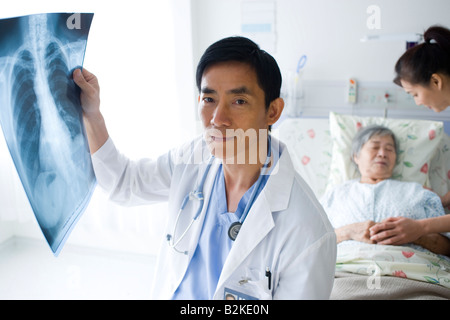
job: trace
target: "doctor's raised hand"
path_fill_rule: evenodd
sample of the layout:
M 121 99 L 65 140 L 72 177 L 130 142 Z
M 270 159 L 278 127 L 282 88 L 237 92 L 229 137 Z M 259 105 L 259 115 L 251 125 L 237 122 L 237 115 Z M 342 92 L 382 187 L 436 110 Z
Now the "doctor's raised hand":
M 73 75 L 74 82 L 81 88 L 80 99 L 83 112 L 83 117 L 88 137 L 89 145 L 91 153 L 95 153 L 106 141 L 109 137 L 103 117 L 100 111 L 100 89 L 97 77 L 93 74 L 84 68 L 74 70 Z

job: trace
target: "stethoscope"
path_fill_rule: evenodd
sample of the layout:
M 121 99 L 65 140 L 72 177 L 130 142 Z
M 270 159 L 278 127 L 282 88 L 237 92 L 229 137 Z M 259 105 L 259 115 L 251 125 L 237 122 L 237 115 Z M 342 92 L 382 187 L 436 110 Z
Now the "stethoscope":
M 188 251 L 179 251 L 176 247 L 180 241 L 184 238 L 191 227 L 200 215 L 203 208 L 204 202 L 203 188 L 206 178 L 214 160 L 214 156 L 211 156 L 201 180 L 196 190 L 192 191 L 186 195 L 182 202 L 173 227 L 172 235 L 168 234 L 166 235 L 169 246 L 179 253 L 188 254 Z M 269 136 L 268 145 L 268 154 L 260 174 L 249 199 L 239 221 L 237 221 L 231 224 L 228 230 L 228 235 L 231 240 L 235 241 L 242 225 L 244 222 L 256 197 L 257 192 L 261 185 L 264 176 L 262 171 L 268 169 L 271 158 L 271 140 Z M 176 233 L 180 216 L 185 207 L 190 200 L 199 200 L 199 207 L 195 215 L 185 230 L 181 235 L 177 241 L 175 241 L 174 236 Z

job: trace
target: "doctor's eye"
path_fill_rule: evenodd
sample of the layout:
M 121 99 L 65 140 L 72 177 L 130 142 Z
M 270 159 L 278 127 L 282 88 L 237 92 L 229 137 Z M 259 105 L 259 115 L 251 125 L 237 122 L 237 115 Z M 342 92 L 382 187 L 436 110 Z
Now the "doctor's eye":
M 247 101 L 243 99 L 236 99 L 234 102 L 234 104 L 241 105 L 243 105 L 247 103 Z
M 214 99 L 210 97 L 205 97 L 201 100 L 205 103 L 213 103 L 214 101 Z

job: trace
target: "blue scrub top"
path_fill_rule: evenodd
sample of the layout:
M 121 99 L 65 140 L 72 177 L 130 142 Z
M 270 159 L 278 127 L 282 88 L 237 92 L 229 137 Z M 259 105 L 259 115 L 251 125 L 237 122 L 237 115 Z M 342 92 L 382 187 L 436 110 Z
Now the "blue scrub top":
M 238 205 L 236 212 L 228 212 L 226 197 L 225 183 L 222 165 L 220 165 L 213 185 L 213 189 L 206 213 L 204 224 L 200 235 L 199 242 L 183 279 L 180 285 L 174 294 L 173 299 L 198 300 L 208 300 L 213 298 L 222 269 L 226 259 L 234 242 L 228 237 L 228 230 L 231 224 L 239 220 L 253 191 L 256 186 L 256 182 L 243 196 Z M 257 191 L 256 198 L 264 187 L 270 175 L 263 175 L 261 183 Z

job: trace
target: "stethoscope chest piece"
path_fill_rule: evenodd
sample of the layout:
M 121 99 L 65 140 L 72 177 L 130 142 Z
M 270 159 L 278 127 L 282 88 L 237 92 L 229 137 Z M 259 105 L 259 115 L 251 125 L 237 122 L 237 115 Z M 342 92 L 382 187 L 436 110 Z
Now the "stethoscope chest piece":
M 232 223 L 228 231 L 228 235 L 232 241 L 235 241 L 242 225 L 242 223 L 238 221 L 233 223 Z

